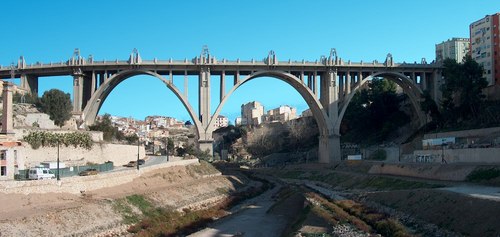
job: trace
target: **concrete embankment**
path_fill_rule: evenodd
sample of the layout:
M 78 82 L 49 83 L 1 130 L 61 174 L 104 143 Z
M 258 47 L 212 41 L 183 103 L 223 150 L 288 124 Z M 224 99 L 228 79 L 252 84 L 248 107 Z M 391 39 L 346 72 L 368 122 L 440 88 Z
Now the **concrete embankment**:
M 479 165 L 463 164 L 407 164 L 409 163 L 404 164 L 394 163 L 395 164 L 387 163 L 374 163 L 367 173 L 374 174 L 392 175 L 401 176 L 438 180 L 449 181 L 464 181 L 468 175 Z

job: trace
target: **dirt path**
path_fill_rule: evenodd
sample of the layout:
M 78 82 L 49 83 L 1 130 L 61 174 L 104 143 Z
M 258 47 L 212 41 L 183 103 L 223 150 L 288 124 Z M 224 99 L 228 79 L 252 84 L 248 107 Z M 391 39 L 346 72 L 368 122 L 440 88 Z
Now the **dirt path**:
M 272 197 L 281 187 L 280 185 L 276 185 L 274 188 L 255 198 L 251 199 L 240 205 L 232 210 L 234 214 L 231 215 L 196 233 L 189 235 L 189 237 L 225 237 L 234 236 L 257 237 L 273 237 L 280 236 L 287 223 L 286 222 L 285 218 L 275 215 L 266 213 L 267 211 L 275 202 Z

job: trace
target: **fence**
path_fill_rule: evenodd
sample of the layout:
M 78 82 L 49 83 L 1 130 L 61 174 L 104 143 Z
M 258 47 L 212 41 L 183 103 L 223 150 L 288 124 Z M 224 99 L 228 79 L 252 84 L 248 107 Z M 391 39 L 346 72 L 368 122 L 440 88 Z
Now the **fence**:
M 84 171 L 88 169 L 95 169 L 99 171 L 99 172 L 103 172 L 111 170 L 113 170 L 114 166 L 112 161 L 109 161 L 102 164 L 98 164 L 81 166 L 77 166 L 62 168 L 59 169 L 59 173 L 60 177 L 69 177 L 78 175 L 81 171 Z M 29 169 L 25 170 L 19 170 L 19 174 L 14 175 L 15 180 L 26 180 L 30 179 L 28 177 Z M 52 172 L 57 175 L 57 169 L 51 169 Z

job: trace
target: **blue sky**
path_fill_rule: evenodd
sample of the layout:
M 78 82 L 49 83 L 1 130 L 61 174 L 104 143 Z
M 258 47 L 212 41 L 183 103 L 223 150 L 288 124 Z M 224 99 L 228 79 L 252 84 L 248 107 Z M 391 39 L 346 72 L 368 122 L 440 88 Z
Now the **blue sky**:
M 9 65 L 23 55 L 28 63 L 65 61 L 71 57 L 75 48 L 79 48 L 83 57 L 92 54 L 96 60 L 126 60 L 133 49 L 137 47 L 143 59 L 191 59 L 199 55 L 203 45 L 208 45 L 211 54 L 218 58 L 250 60 L 265 58 L 270 50 L 274 50 L 279 60 L 317 60 L 323 55 L 328 55 L 331 48 L 336 48 L 338 55 L 345 60 L 358 61 L 384 60 L 387 53 L 392 53 L 395 61 L 418 62 L 424 57 L 430 62 L 435 58 L 435 44 L 453 37 L 468 37 L 470 23 L 483 17 L 500 11 L 500 0 L 436 0 L 404 1 L 398 0 L 366 1 L 300 1 L 296 0 L 270 1 L 126 1 L 95 0 L 75 1 L 37 1 L 3 0 L 2 5 L 2 22 L 3 34 L 0 38 L 0 65 Z M 159 80 L 146 76 L 137 76 L 126 80 L 115 89 L 104 103 L 100 113 L 144 119 L 146 115 L 165 115 L 189 121 L 189 116 L 179 101 Z M 276 79 L 259 78 L 240 87 L 228 101 L 221 113 L 233 119 L 240 114 L 240 105 L 256 99 L 265 105 L 266 110 L 286 104 L 297 107 L 299 112 L 307 108 L 305 102 L 292 87 Z M 40 78 L 39 93 L 52 88 L 57 88 L 72 94 L 72 80 L 68 77 Z M 195 78 L 190 78 L 189 101 L 197 111 L 197 94 Z M 212 113 L 218 101 L 218 94 L 212 93 Z

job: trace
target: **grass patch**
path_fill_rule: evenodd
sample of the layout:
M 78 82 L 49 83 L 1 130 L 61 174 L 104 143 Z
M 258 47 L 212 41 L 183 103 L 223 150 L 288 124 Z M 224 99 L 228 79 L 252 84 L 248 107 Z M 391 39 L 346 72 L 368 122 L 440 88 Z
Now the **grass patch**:
M 122 215 L 123 221 L 126 224 L 130 224 L 135 223 L 139 221 L 141 215 L 133 210 L 131 206 L 126 200 L 127 199 L 119 199 L 113 202 L 113 209 L 117 212 Z

